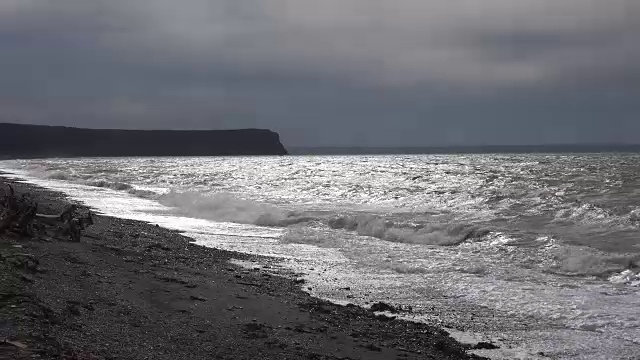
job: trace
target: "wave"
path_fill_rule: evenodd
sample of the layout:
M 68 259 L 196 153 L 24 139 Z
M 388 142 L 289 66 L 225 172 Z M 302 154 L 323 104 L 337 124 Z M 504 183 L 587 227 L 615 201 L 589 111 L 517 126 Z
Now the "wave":
M 168 193 L 160 196 L 156 199 L 163 205 L 176 208 L 184 215 L 199 218 L 220 221 L 259 225 L 260 226 L 287 226 L 303 222 L 315 220 L 313 217 L 301 216 L 289 211 L 284 210 L 276 206 L 249 200 L 241 199 L 229 193 L 221 193 L 207 194 L 195 192 L 180 192 L 172 191 Z
M 591 225 L 599 225 L 625 227 L 631 226 L 636 227 L 640 225 L 640 209 L 629 209 L 625 211 L 616 211 L 609 209 L 603 208 L 597 205 L 584 203 L 574 206 L 558 210 L 552 222 L 559 223 L 568 222 L 576 224 Z
M 563 275 L 580 276 L 592 276 L 602 278 L 606 278 L 628 270 L 637 269 L 640 264 L 640 255 L 636 254 L 616 254 L 606 253 L 592 248 L 569 245 L 561 245 L 554 248 L 551 252 L 553 263 L 548 268 L 549 271 Z
M 375 237 L 382 240 L 401 243 L 433 245 L 450 246 L 457 245 L 469 240 L 482 238 L 490 231 L 473 225 L 463 224 L 431 224 L 410 226 L 396 223 L 390 220 L 371 215 L 351 215 L 335 216 L 331 218 L 302 215 L 292 211 L 285 210 L 274 205 L 239 198 L 232 194 L 226 193 L 216 193 L 212 194 L 195 192 L 180 192 L 172 191 L 157 198 L 160 204 L 178 209 L 182 215 L 210 220 L 275 227 L 285 227 L 302 223 L 315 222 L 324 224 L 335 230 L 340 229 L 356 232 L 358 235 Z M 308 242 L 319 244 L 323 244 L 329 240 L 314 235 Z
M 160 195 L 154 191 L 141 189 L 131 188 L 127 190 L 128 193 L 134 196 L 147 199 L 157 199 Z
M 605 210 L 597 206 L 590 204 L 582 204 L 578 206 L 559 210 L 555 216 L 555 221 L 571 221 L 581 223 L 591 223 L 609 220 L 611 215 Z
M 82 182 L 89 186 L 102 188 L 106 188 L 118 191 L 125 191 L 130 194 L 137 197 L 148 199 L 155 199 L 159 196 L 156 192 L 149 190 L 135 188 L 133 185 L 127 183 L 119 182 L 111 182 L 103 180 L 90 180 Z
M 640 272 L 635 272 L 629 269 L 628 269 L 616 274 L 611 276 L 608 280 L 613 283 L 618 284 L 624 284 L 626 285 L 640 287 Z
M 46 173 L 45 177 L 46 179 L 57 180 L 67 180 L 71 179 L 71 177 L 67 172 L 59 171 L 53 171 Z
M 125 191 L 134 196 L 149 199 L 154 199 L 159 196 L 156 192 L 149 190 L 139 189 L 130 184 L 123 182 L 106 180 L 97 178 L 96 173 L 103 173 L 116 172 L 109 169 L 98 169 L 91 172 L 95 174 L 88 174 L 78 175 L 68 171 L 60 170 L 62 166 L 54 166 L 36 163 L 25 166 L 31 175 L 41 178 L 52 180 L 66 181 L 93 187 L 104 188 L 119 191 Z
M 71 181 L 76 179 L 74 172 L 68 168 L 61 165 L 43 163 L 41 162 L 33 162 L 22 166 L 16 166 L 15 169 L 20 169 L 25 171 L 31 176 L 43 179 L 54 180 Z
M 490 231 L 474 225 L 456 223 L 450 224 L 432 224 L 414 225 L 396 224 L 395 222 L 371 215 L 348 215 L 344 216 L 339 216 L 329 220 L 328 225 L 334 229 L 343 229 L 356 232 L 360 235 L 374 237 L 382 240 L 401 243 L 432 245 L 449 246 L 458 245 L 468 240 L 481 238 L 487 235 Z
M 114 190 L 123 191 L 127 191 L 133 189 L 133 186 L 129 184 L 120 182 L 111 182 L 104 180 L 90 180 L 85 182 L 85 185 L 96 187 L 113 189 Z

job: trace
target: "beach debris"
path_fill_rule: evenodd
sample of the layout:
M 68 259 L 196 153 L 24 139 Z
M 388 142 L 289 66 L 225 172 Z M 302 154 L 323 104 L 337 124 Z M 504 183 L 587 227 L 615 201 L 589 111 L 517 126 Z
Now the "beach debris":
M 9 345 L 20 349 L 24 349 L 28 348 L 28 346 L 20 342 L 16 341 L 12 341 L 5 339 L 3 339 L 1 343 L 0 341 L 0 345 Z
M 2 196 L 0 196 L 0 233 L 7 232 L 13 233 L 23 237 L 34 238 L 37 236 L 44 239 L 55 238 L 58 236 L 68 236 L 71 241 L 76 242 L 81 241 L 82 233 L 88 226 L 93 225 L 93 214 L 90 212 L 83 216 L 78 214 L 78 207 L 73 204 L 68 205 L 61 213 L 54 215 L 38 213 L 38 204 L 30 199 L 28 194 L 17 195 L 12 185 L 9 184 L 2 187 Z M 50 231 L 53 235 L 49 235 Z
M 38 270 L 39 260 L 34 256 L 30 254 L 20 253 L 15 253 L 5 256 L 0 256 L 0 258 L 4 258 L 9 261 L 7 262 L 17 268 L 22 269 L 26 271 L 37 272 Z

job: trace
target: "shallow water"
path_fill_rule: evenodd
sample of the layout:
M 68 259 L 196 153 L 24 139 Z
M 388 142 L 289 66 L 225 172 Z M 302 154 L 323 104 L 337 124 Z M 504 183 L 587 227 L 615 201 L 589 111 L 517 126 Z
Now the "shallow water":
M 411 305 L 417 318 L 465 330 L 465 336 L 496 341 L 504 345 L 502 350 L 482 353 L 497 358 L 636 358 L 640 356 L 640 180 L 640 155 L 463 155 L 449 156 L 397 156 L 344 156 L 201 158 L 56 159 L 0 162 L 0 168 L 44 186 L 65 192 L 108 214 L 154 222 L 185 231 L 203 245 L 281 257 L 285 266 L 307 275 L 312 293 L 334 300 L 363 304 L 380 300 Z

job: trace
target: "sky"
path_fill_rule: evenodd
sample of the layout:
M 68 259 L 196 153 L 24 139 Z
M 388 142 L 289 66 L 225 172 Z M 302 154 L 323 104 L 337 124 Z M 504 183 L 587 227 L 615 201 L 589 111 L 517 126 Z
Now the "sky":
M 0 0 L 0 121 L 99 128 L 189 129 L 268 128 L 278 132 L 286 146 L 419 146 L 548 144 L 567 143 L 640 143 L 640 1 L 632 0 L 321 0 Z

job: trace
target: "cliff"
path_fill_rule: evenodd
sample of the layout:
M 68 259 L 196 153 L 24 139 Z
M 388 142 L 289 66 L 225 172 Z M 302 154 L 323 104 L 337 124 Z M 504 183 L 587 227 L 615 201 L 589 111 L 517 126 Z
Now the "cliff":
M 280 142 L 278 133 L 267 130 L 253 129 L 239 130 L 185 131 L 163 130 L 132 130 L 88 129 L 54 126 L 28 125 L 0 123 L 0 157 L 9 158 L 62 157 L 105 157 L 128 156 L 215 156 L 238 155 L 286 155 L 287 151 Z

